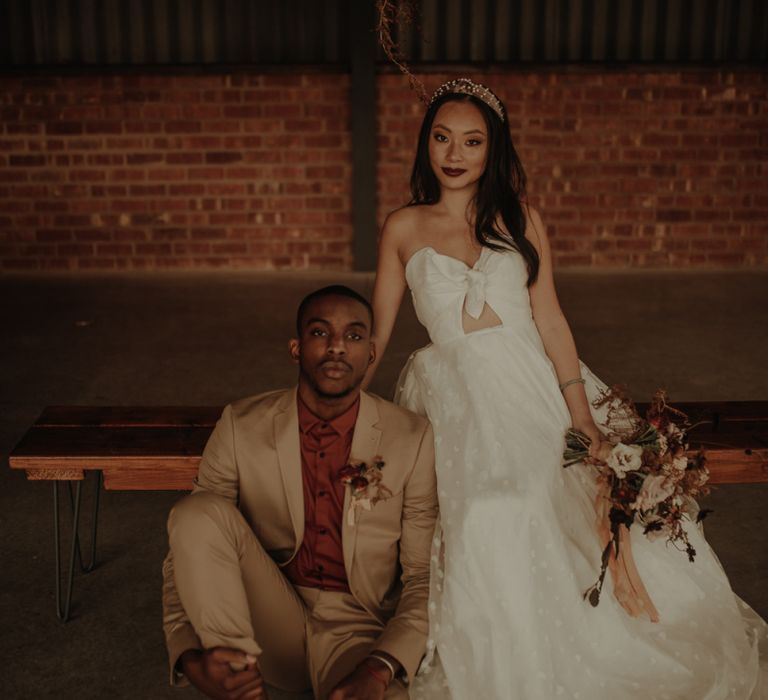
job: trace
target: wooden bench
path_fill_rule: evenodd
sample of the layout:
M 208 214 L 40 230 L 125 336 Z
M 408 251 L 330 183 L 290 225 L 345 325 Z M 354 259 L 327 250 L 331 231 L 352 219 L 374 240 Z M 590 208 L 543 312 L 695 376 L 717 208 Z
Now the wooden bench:
M 29 480 L 83 480 L 87 470 L 102 471 L 104 488 L 110 490 L 191 490 L 203 449 L 221 412 L 222 407 L 124 407 L 52 406 L 46 408 L 12 451 L 9 462 L 12 468 L 24 469 Z
M 121 407 L 53 406 L 46 408 L 10 454 L 11 468 L 25 470 L 28 480 L 52 480 L 54 492 L 54 520 L 56 555 L 56 592 L 57 614 L 64 622 L 69 618 L 73 575 L 76 556 L 83 571 L 90 571 L 94 566 L 99 493 L 102 483 L 106 490 L 190 490 L 204 447 L 222 408 L 211 406 L 183 407 Z M 698 424 L 690 433 L 691 447 L 706 447 L 712 484 L 768 482 L 768 401 L 693 403 L 674 404 Z M 69 564 L 67 594 L 62 605 L 59 522 L 59 482 L 67 482 L 72 510 L 72 538 Z M 91 561 L 85 565 L 80 551 L 79 520 L 82 484 L 89 472 L 96 472 L 94 507 L 92 516 Z M 641 413 L 647 407 L 638 403 Z

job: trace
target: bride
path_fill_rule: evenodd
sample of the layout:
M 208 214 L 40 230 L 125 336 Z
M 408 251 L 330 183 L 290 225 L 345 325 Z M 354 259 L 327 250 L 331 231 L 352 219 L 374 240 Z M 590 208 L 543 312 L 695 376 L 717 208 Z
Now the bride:
M 659 619 L 629 615 L 612 593 L 610 577 L 599 605 L 593 609 L 582 597 L 600 570 L 601 545 L 595 517 L 596 480 L 586 465 L 561 468 L 565 430 L 572 425 L 590 437 L 593 455 L 602 443 L 601 416 L 589 403 L 603 386 L 581 362 L 555 293 L 549 244 L 539 214 L 524 202 L 525 174 L 511 140 L 505 107 L 489 89 L 463 78 L 446 83 L 434 93 L 422 123 L 411 181 L 412 203 L 388 216 L 382 233 L 373 301 L 378 358 L 386 348 L 406 286 L 410 288 L 416 313 L 429 332 L 431 344 L 413 354 L 401 376 L 396 401 L 429 417 L 435 432 L 437 473 L 442 525 L 435 538 L 430 604 L 431 627 L 429 653 L 412 687 L 412 698 L 553 700 L 557 698 L 671 700 L 766 699 L 765 650 L 761 664 L 759 645 L 766 640 L 766 624 L 732 592 L 725 574 L 698 526 L 688 523 L 688 536 L 698 555 L 693 563 L 676 549 L 647 539 L 636 526 L 629 535 L 636 563 Z

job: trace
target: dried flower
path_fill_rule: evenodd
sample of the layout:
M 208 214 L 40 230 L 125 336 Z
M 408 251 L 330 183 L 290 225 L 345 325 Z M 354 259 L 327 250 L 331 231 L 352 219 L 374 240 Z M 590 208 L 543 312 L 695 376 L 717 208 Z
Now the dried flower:
M 338 477 L 343 484 L 350 486 L 351 492 L 351 499 L 347 515 L 348 525 L 354 526 L 356 519 L 356 514 L 359 509 L 370 510 L 379 501 L 391 497 L 392 493 L 382 482 L 383 475 L 382 470 L 385 464 L 381 456 L 376 456 L 371 465 L 361 462 L 347 464 L 339 470 Z

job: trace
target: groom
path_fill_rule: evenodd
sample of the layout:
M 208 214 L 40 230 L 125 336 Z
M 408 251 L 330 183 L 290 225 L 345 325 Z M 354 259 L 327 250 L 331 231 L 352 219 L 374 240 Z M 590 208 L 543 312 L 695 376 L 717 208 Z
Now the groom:
M 359 389 L 365 373 L 375 354 L 371 340 L 372 312 L 369 302 L 348 287 L 331 286 L 313 292 L 302 301 L 297 314 L 297 337 L 289 342 L 290 356 L 299 367 L 298 386 L 244 399 L 226 407 L 205 448 L 193 492 L 174 507 L 168 521 L 170 550 L 163 567 L 164 628 L 174 684 L 186 679 L 211 698 L 265 698 L 264 683 L 290 691 L 313 690 L 315 698 L 408 698 L 407 685 L 426 651 L 430 548 L 437 512 L 432 431 L 426 420 Z M 365 475 L 349 483 L 355 471 L 343 467 L 364 463 Z

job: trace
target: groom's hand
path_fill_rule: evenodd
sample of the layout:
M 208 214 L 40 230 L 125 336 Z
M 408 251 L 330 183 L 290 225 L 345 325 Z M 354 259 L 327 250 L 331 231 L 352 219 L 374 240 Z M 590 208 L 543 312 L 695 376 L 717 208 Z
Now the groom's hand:
M 254 657 L 238 650 L 222 647 L 205 650 L 187 650 L 181 657 L 181 666 L 184 673 L 191 683 L 212 700 L 266 700 L 267 696 L 265 691 L 263 678 L 258 668 Z
M 389 677 L 390 671 L 382 664 L 379 670 L 378 665 L 374 670 L 375 675 L 370 672 L 370 667 L 366 666 L 372 662 L 368 659 L 357 667 L 355 671 L 342 680 L 333 690 L 328 697 L 328 700 L 382 700 L 386 692 L 387 686 L 381 679 Z

